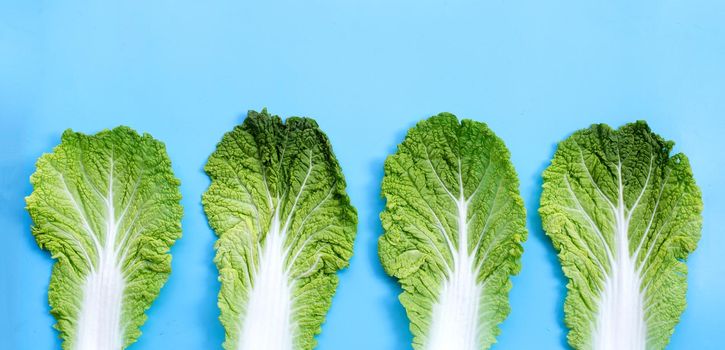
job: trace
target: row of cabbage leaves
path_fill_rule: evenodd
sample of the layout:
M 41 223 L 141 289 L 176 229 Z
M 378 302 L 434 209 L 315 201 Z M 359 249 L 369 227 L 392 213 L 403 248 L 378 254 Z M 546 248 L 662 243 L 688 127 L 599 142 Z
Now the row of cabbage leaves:
M 565 309 L 570 345 L 577 349 L 661 349 L 665 347 L 685 306 L 686 258 L 695 248 L 700 236 L 702 201 L 686 156 L 670 153 L 674 144 L 653 133 L 643 121 L 614 130 L 602 123 L 579 131 L 560 143 L 550 166 L 545 171 L 539 214 L 569 280 Z M 218 302 L 226 335 L 225 350 L 308 350 L 314 347 L 339 280 L 336 273 L 350 263 L 358 216 L 346 193 L 346 182 L 328 139 L 313 119 L 294 117 L 283 120 L 264 111 L 250 111 L 243 123 L 224 135 L 204 168 L 212 182 L 201 199 L 210 224 L 219 237 L 214 247 L 221 285 Z M 443 113 L 417 123 L 385 163 L 382 193 L 387 202 L 381 217 L 384 233 L 379 240 L 379 257 L 386 272 L 398 279 L 403 289 L 400 299 L 408 314 L 415 350 L 476 350 L 490 348 L 510 310 L 508 297 L 512 277 L 521 270 L 522 243 L 527 239 L 526 214 L 508 149 L 486 124 Z M 140 135 L 125 126 L 90 136 L 66 130 L 59 146 L 39 159 L 31 181 L 35 190 L 26 200 L 37 243 L 56 259 L 47 295 L 65 350 L 124 349 L 137 339 L 148 309 L 170 274 L 170 248 L 181 235 L 181 195 L 163 144 L 147 134 Z

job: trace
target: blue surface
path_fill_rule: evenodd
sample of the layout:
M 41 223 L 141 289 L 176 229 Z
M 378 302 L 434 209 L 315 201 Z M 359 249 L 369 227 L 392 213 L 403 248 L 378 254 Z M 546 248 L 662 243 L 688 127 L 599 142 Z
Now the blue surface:
M 32 190 L 28 181 L 36 158 L 56 145 L 65 128 L 91 133 L 123 123 L 166 142 L 184 197 L 183 238 L 173 247 L 173 274 L 149 313 L 142 338 L 130 349 L 219 349 L 223 338 L 216 305 L 218 285 L 212 259 L 214 237 L 201 210 L 200 196 L 209 183 L 201 168 L 223 134 L 241 121 L 247 110 L 268 107 L 273 114 L 314 116 L 329 136 L 348 181 L 350 198 L 359 211 L 360 224 L 351 267 L 340 274 L 340 286 L 319 340 L 319 349 L 408 349 L 411 341 L 404 312 L 397 301 L 398 285 L 383 274 L 376 255 L 376 240 L 382 230 L 377 216 L 384 204 L 379 195 L 383 161 L 417 120 L 444 111 L 487 122 L 510 147 L 529 214 L 530 239 L 525 244 L 522 273 L 515 278 L 511 297 L 512 313 L 505 322 L 496 349 L 565 349 L 562 306 L 565 282 L 548 239 L 543 234 L 536 211 L 540 192 L 540 174 L 552 155 L 555 144 L 575 130 L 600 121 L 616 126 L 637 119 L 647 119 L 655 131 L 677 142 L 677 149 L 689 155 L 705 204 L 703 238 L 690 260 L 688 307 L 672 339 L 671 349 L 721 349 L 725 347 L 725 234 L 724 142 L 725 118 L 725 1 L 604 1 L 598 5 L 585 1 L 418 0 L 288 1 L 88 1 L 0 1 L 0 228 L 0 349 L 59 349 L 45 295 L 52 262 L 48 254 L 38 249 L 31 236 L 23 199 Z

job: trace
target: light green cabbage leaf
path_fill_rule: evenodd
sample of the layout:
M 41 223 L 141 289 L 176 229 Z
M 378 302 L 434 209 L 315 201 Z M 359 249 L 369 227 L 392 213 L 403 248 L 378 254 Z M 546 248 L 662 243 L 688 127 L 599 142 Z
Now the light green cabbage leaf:
M 36 172 L 30 177 L 34 190 L 26 200 L 28 210 L 34 222 L 32 232 L 41 248 L 49 250 L 55 260 L 48 295 L 52 313 L 63 342 L 63 350 L 120 350 L 133 343 L 141 334 L 139 328 L 146 319 L 145 310 L 149 308 L 171 271 L 169 248 L 181 234 L 182 209 L 180 202 L 179 182 L 174 176 L 164 145 L 147 134 L 141 136 L 127 127 L 118 127 L 90 136 L 68 130 L 63 134 L 61 144 L 50 153 L 39 157 Z
M 381 218 L 385 234 L 379 239 L 379 255 L 386 272 L 400 280 L 403 290 L 400 299 L 407 312 L 413 337 L 413 347 L 418 350 L 477 350 L 489 348 L 500 331 L 497 327 L 509 313 L 508 293 L 511 287 L 510 276 L 520 270 L 521 242 L 526 239 L 525 210 L 519 194 L 519 182 L 506 146 L 485 124 L 469 120 L 458 121 L 453 114 L 443 113 L 420 122 L 410 130 L 396 152 L 386 160 L 382 191 L 387 203 Z
M 646 123 L 639 121 L 614 130 L 602 123 L 579 131 L 560 143 L 550 166 L 545 170 L 540 212 L 544 228 L 558 251 L 564 273 L 569 279 L 565 310 L 565 322 L 570 329 L 568 340 L 574 349 L 618 350 L 664 349 L 685 307 L 686 278 L 687 270 L 684 260 L 695 248 L 700 236 L 702 203 L 701 194 L 695 183 L 687 157 L 682 154 L 669 155 L 674 144 L 651 132 Z
M 226 332 L 225 350 L 271 350 L 312 349 L 315 345 L 314 335 L 319 333 L 338 282 L 336 272 L 347 266 L 351 256 L 358 217 L 345 191 L 345 181 L 328 139 L 313 119 L 292 117 L 283 123 L 279 117 L 269 115 L 265 110 L 260 113 L 250 111 L 244 122 L 225 135 L 209 159 L 205 169 L 212 181 L 202 200 L 210 224 L 217 234 L 215 262 L 219 270 L 221 286 L 218 303 L 221 310 L 220 318 Z

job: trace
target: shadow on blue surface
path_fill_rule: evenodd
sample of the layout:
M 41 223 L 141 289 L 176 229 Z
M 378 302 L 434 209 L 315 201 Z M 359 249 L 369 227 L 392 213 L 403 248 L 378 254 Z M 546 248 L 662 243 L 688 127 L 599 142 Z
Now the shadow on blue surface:
M 378 255 L 378 236 L 368 241 L 371 246 L 368 250 L 369 254 L 370 263 L 374 268 L 375 275 L 382 280 L 386 280 L 389 287 L 386 295 L 380 301 L 387 313 L 396 331 L 395 343 L 394 349 L 410 349 L 412 342 L 412 335 L 409 329 L 409 322 L 404 309 L 398 299 L 399 295 L 403 292 L 396 279 L 386 274 L 380 262 Z M 396 142 L 388 148 L 385 157 L 378 158 L 370 163 L 370 179 L 367 187 L 371 189 L 368 198 L 370 211 L 368 216 L 365 220 L 367 227 L 365 232 L 371 232 L 383 234 L 383 230 L 379 215 L 383 210 L 385 206 L 385 200 L 381 194 L 381 186 L 384 174 L 384 163 L 387 156 L 396 152 L 398 144 L 403 141 L 411 124 L 406 127 L 397 133 L 395 138 Z
M 48 301 L 47 289 L 50 278 L 51 267 L 54 261 L 48 252 L 39 248 L 31 232 L 33 222 L 25 207 L 25 197 L 31 194 L 33 188 L 30 182 L 30 177 L 35 170 L 35 161 L 41 156 L 40 152 L 37 157 L 13 159 L 7 160 L 0 164 L 0 186 L 3 190 L 0 199 L 0 218 L 9 221 L 2 224 L 5 228 L 17 226 L 20 230 L 22 238 L 10 241 L 13 245 L 8 251 L 4 265 L 7 269 L 7 286 L 9 290 L 0 289 L 0 295 L 7 296 L 9 315 L 24 315 L 14 323 L 19 328 L 23 322 L 34 322 L 33 328 L 50 327 L 56 322 L 50 315 L 50 307 Z M 26 310 L 18 309 L 18 303 L 10 302 L 30 297 L 33 299 L 33 311 L 44 310 L 48 324 L 39 324 L 39 318 L 28 315 Z M 61 131 L 48 138 L 45 142 L 41 141 L 43 153 L 48 153 L 59 143 Z M 9 342 L 12 348 L 22 348 L 34 340 L 16 338 L 18 333 L 12 331 Z M 24 290 L 26 284 L 23 279 L 37 279 L 43 280 L 44 289 L 40 290 Z M 37 263 L 42 264 L 42 269 L 48 273 L 31 276 L 26 275 L 27 271 L 34 268 L 40 268 Z M 61 342 L 57 330 L 53 329 L 52 334 L 52 340 L 59 349 Z M 21 251 L 33 251 L 35 256 L 30 259 L 21 255 Z M 21 247 L 13 246 L 20 243 Z
M 202 193 L 206 191 L 210 183 L 210 180 L 204 169 L 207 159 L 206 157 L 197 172 L 206 180 L 202 192 L 196 193 L 189 200 L 192 204 L 186 204 L 186 210 L 193 207 L 197 218 L 204 222 L 197 226 L 202 226 L 210 237 L 204 248 L 204 258 L 206 271 L 204 285 L 213 286 L 213 288 L 202 288 L 203 294 L 200 298 L 202 305 L 199 305 L 200 317 L 197 318 L 198 327 L 205 329 L 207 334 L 205 338 L 205 348 L 221 348 L 222 345 L 226 338 L 226 332 L 221 324 L 220 318 L 220 310 L 218 304 L 219 294 L 221 286 L 219 279 L 219 271 L 214 261 L 216 254 L 215 246 L 218 236 L 210 225 L 201 202 Z M 237 123 L 231 126 L 225 133 L 230 131 L 235 127 L 243 122 L 247 114 L 244 113 L 237 116 Z M 214 144 L 214 150 L 224 135 L 217 135 L 217 140 Z
M 563 349 L 570 349 L 567 339 L 567 328 L 564 322 L 564 303 L 566 295 L 566 285 L 568 281 L 564 275 L 559 261 L 557 253 L 551 240 L 545 233 L 542 225 L 542 221 L 538 211 L 542 193 L 543 178 L 542 175 L 544 171 L 549 165 L 557 148 L 557 144 L 552 144 L 550 155 L 547 160 L 540 165 L 533 177 L 533 182 L 537 185 L 530 194 L 527 206 L 527 220 L 530 228 L 529 239 L 537 241 L 546 247 L 547 264 L 550 266 L 552 274 L 558 282 L 556 304 L 556 317 L 558 325 L 562 331 L 560 338 L 560 344 Z
M 206 345 L 207 348 L 219 348 L 225 339 L 225 332 L 219 320 L 220 312 L 218 305 L 218 295 L 221 285 L 218 278 L 219 272 L 214 262 L 214 258 L 216 253 L 214 247 L 217 237 L 206 218 L 201 201 L 201 194 L 197 194 L 194 198 L 190 199 L 194 204 L 193 206 L 187 206 L 187 208 L 193 207 L 197 213 L 197 217 L 201 217 L 207 230 L 208 234 L 212 235 L 210 242 L 204 249 L 204 259 L 206 262 L 205 267 L 207 271 L 206 278 L 203 282 L 205 285 L 214 286 L 214 288 L 203 288 L 204 295 L 200 298 L 205 305 L 200 305 L 200 311 L 201 315 L 198 319 L 198 326 L 207 330 Z M 202 165 L 200 171 L 204 177 L 208 179 Z M 212 300 L 213 307 L 206 307 Z M 203 190 L 206 191 L 206 185 Z M 204 164 L 207 164 L 205 159 Z M 212 327 L 209 325 L 216 325 Z

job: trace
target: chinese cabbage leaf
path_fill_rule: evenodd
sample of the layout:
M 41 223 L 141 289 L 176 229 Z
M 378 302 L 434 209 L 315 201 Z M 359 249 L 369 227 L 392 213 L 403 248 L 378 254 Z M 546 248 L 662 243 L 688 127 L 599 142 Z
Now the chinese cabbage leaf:
M 396 152 L 386 160 L 382 191 L 387 203 L 381 218 L 385 234 L 379 239 L 379 255 L 386 272 L 399 280 L 403 289 L 400 299 L 407 312 L 413 337 L 413 347 L 417 350 L 478 350 L 490 348 L 499 332 L 498 326 L 509 313 L 508 293 L 511 287 L 510 277 L 520 270 L 521 242 L 526 239 L 525 210 L 519 194 L 519 182 L 506 146 L 485 124 L 469 120 L 458 121 L 453 114 L 443 113 L 420 122 L 410 130 Z
M 686 280 L 687 268 L 684 261 L 695 248 L 700 236 L 702 203 L 700 192 L 694 181 L 687 157 L 681 153 L 670 156 L 673 144 L 652 132 L 645 122 L 639 121 L 614 130 L 602 123 L 579 131 L 560 143 L 550 166 L 545 170 L 540 212 L 544 228 L 558 251 L 564 273 L 569 279 L 565 310 L 565 322 L 570 329 L 568 340 L 574 349 L 619 350 L 664 349 L 685 307 Z
M 319 333 L 338 282 L 336 272 L 347 266 L 351 256 L 358 217 L 345 191 L 345 181 L 328 139 L 313 119 L 293 117 L 283 123 L 279 117 L 269 115 L 265 110 L 260 113 L 250 111 L 244 122 L 225 135 L 209 159 L 205 169 L 212 182 L 202 201 L 210 224 L 218 236 L 215 262 L 219 270 L 221 285 L 218 302 L 221 312 L 220 318 L 226 332 L 225 350 L 309 350 L 315 346 L 314 334 Z
M 68 130 L 63 134 L 61 144 L 50 153 L 38 158 L 36 172 L 30 177 L 34 190 L 26 200 L 28 210 L 34 222 L 32 232 L 41 248 L 49 250 L 55 260 L 48 295 L 52 313 L 63 341 L 63 350 L 120 350 L 133 343 L 141 334 L 139 328 L 146 319 L 145 310 L 149 308 L 169 275 L 171 258 L 168 253 L 171 246 L 181 235 L 181 215 L 179 181 L 174 177 L 164 145 L 147 134 L 141 136 L 127 127 L 119 127 L 90 136 Z

